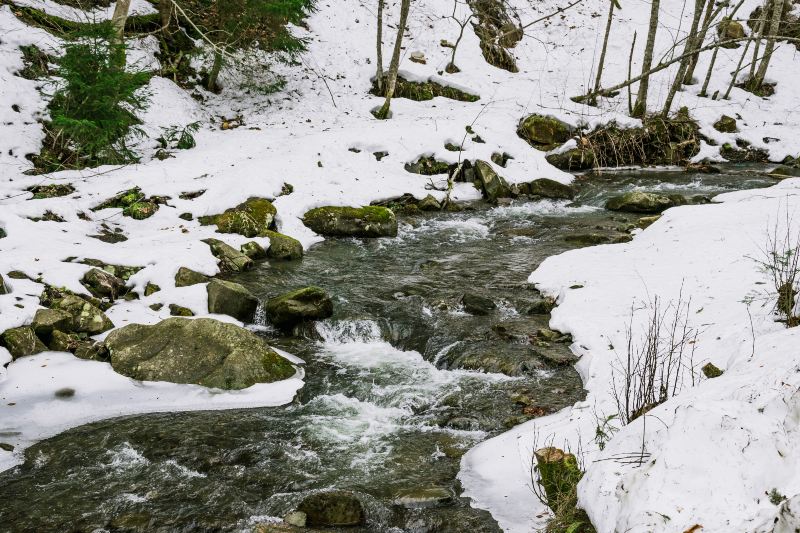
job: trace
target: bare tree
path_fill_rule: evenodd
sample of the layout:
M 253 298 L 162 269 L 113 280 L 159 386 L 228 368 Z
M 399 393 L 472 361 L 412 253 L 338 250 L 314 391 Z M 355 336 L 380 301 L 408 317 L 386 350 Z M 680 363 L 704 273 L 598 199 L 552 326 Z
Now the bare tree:
M 690 56 L 685 58 L 680 62 L 677 74 L 669 91 L 662 113 L 664 119 L 668 116 L 675 95 L 683 83 L 688 67 L 694 56 Z M 691 27 L 685 41 L 684 53 L 695 50 L 695 44 L 698 39 L 698 28 L 704 5 L 705 0 L 695 0 L 695 5 L 694 14 Z
M 761 88 L 764 82 L 771 57 L 774 52 L 776 37 L 779 33 L 780 24 L 782 19 L 784 4 L 784 0 L 772 0 L 772 7 L 773 11 L 764 51 L 764 55 L 759 66 L 755 77 L 749 81 L 750 88 L 755 91 Z
M 458 24 L 460 29 L 458 37 L 452 47 L 452 52 L 450 61 L 444 69 L 449 73 L 454 73 L 459 72 L 460 69 L 455 65 L 455 60 L 457 49 L 464 35 L 465 29 L 474 16 L 471 9 L 464 20 L 457 18 L 457 11 L 458 7 L 461 2 L 458 0 L 454 0 L 453 11 L 449 18 L 453 20 Z
M 719 50 L 719 39 L 716 40 L 717 45 L 713 50 L 712 56 L 699 96 L 706 97 L 709 84 L 712 76 Z M 733 21 L 735 16 L 739 9 L 743 4 L 745 0 L 740 0 L 726 18 L 729 24 Z M 726 35 L 726 28 L 725 27 L 719 37 L 723 39 Z M 741 65 L 741 58 L 738 66 L 737 64 L 737 73 L 738 75 L 738 70 Z M 749 45 L 749 40 L 746 44 L 745 51 Z M 714 98 L 716 100 L 716 92 Z
M 376 71 L 376 85 L 379 92 L 383 92 L 383 56 L 382 49 L 383 27 L 383 12 L 385 0 L 378 0 L 377 19 L 376 51 L 376 60 L 377 64 Z
M 714 0 L 707 0 L 706 8 L 702 26 L 699 33 L 694 40 L 695 44 L 694 48 L 695 50 L 701 47 L 705 41 L 706 34 L 709 28 L 723 6 L 721 5 L 716 11 L 712 12 L 714 5 Z M 693 77 L 695 68 L 699 59 L 699 52 L 695 51 L 694 55 L 691 57 L 684 74 L 683 84 L 689 85 L 693 83 Z M 702 3 L 700 0 L 697 1 Z
M 651 10 L 647 40 L 645 48 L 642 69 L 642 75 L 637 96 L 636 102 L 633 108 L 632 116 L 637 117 L 644 117 L 647 110 L 647 96 L 649 84 L 649 76 L 652 63 L 654 46 L 658 27 L 660 0 L 651 0 Z
M 385 119 L 389 117 L 391 100 L 393 96 L 396 85 L 403 37 L 406 29 L 409 10 L 410 8 L 410 0 L 401 0 L 400 17 L 393 53 L 390 64 L 384 103 L 379 110 L 374 113 L 377 119 Z
M 618 0 L 610 0 L 609 5 L 608 15 L 603 42 L 596 77 L 594 92 L 597 93 L 601 86 L 602 75 L 612 23 L 613 19 L 614 9 L 622 9 L 618 1 Z M 596 96 L 588 101 L 590 105 L 596 105 Z
M 753 54 L 750 66 L 750 70 L 748 80 L 754 79 L 756 74 L 757 61 L 760 48 L 761 40 L 763 38 L 763 34 L 766 27 L 766 15 L 770 0 L 765 0 L 762 10 L 761 16 L 759 18 L 756 37 Z

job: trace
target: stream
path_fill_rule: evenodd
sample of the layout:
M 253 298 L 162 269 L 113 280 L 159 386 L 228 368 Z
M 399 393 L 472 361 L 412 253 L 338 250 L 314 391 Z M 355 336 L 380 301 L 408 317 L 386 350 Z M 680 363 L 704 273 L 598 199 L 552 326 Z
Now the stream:
M 542 297 L 525 280 L 545 258 L 588 243 L 621 239 L 639 216 L 603 210 L 607 197 L 632 190 L 710 197 L 721 192 L 772 185 L 755 167 L 725 167 L 723 174 L 630 171 L 578 179 L 576 201 L 515 201 L 509 205 L 467 204 L 461 212 L 401 215 L 398 238 L 373 240 L 331 239 L 312 247 L 301 262 L 263 262 L 253 271 L 228 277 L 264 299 L 310 284 L 324 288 L 334 299 L 334 318 L 304 327 L 300 337 L 287 337 L 263 324 L 256 328 L 271 344 L 305 359 L 306 384 L 292 404 L 277 408 L 141 415 L 102 421 L 70 430 L 27 449 L 25 463 L 0 475 L 0 532 L 248 532 L 273 517 L 282 517 L 311 492 L 331 488 L 355 491 L 366 510 L 367 525 L 345 531 L 429 532 L 500 531 L 489 513 L 471 508 L 456 479 L 461 456 L 474 445 L 528 419 L 565 408 L 585 396 L 573 366 L 556 362 L 570 360 L 569 338 L 548 338 L 548 314 L 530 314 Z M 491 300 L 496 306 L 485 315 L 468 314 L 460 303 L 464 293 Z

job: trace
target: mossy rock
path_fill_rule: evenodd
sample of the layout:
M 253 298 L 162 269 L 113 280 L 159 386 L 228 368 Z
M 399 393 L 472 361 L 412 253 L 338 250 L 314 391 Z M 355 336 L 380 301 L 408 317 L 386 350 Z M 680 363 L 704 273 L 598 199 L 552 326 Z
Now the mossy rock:
M 6 348 L 11 355 L 13 360 L 26 356 L 32 355 L 46 351 L 47 347 L 42 342 L 36 335 L 32 327 L 26 326 L 12 328 L 5 331 L 0 335 L 0 345 Z
M 295 260 L 303 258 L 303 246 L 298 240 L 286 235 L 273 231 L 266 231 L 263 236 L 270 238 L 270 245 L 266 252 L 268 257 L 277 260 Z
M 185 287 L 202 283 L 207 283 L 210 279 L 208 276 L 184 267 L 180 267 L 175 276 L 175 287 Z
M 490 314 L 497 307 L 494 301 L 490 298 L 485 297 L 472 293 L 465 293 L 462 297 L 461 302 L 466 312 L 473 315 L 482 316 Z
M 575 197 L 575 190 L 569 186 L 548 178 L 541 178 L 527 183 L 524 192 L 529 195 L 552 199 L 561 199 L 570 200 Z
M 313 209 L 304 214 L 303 223 L 309 228 L 317 233 L 325 236 L 340 237 L 361 237 L 365 238 L 388 237 L 395 237 L 397 233 L 397 221 L 393 212 L 388 208 L 376 206 L 367 206 L 358 208 L 348 207 L 327 206 Z
M 713 124 L 713 126 L 717 131 L 725 133 L 734 133 L 738 131 L 736 119 L 727 115 L 722 115 L 718 121 Z
M 96 267 L 124 281 L 128 281 L 130 277 L 143 269 L 143 267 L 137 266 L 120 265 L 110 264 L 104 262 L 96 259 L 84 259 L 81 263 Z
M 157 285 L 151 282 L 148 282 L 145 287 L 144 292 L 144 296 L 146 297 L 151 295 L 161 290 L 160 286 Z
M 724 371 L 720 369 L 713 364 L 709 362 L 702 367 L 701 370 L 706 377 L 710 379 L 718 377 L 722 375 Z
M 148 199 L 142 192 L 140 188 L 136 187 L 135 188 L 123 191 L 95 207 L 91 209 L 95 211 L 108 208 L 122 208 L 124 216 L 128 216 L 137 220 L 141 220 L 151 217 L 158 209 L 160 203 L 163 203 L 168 199 L 164 197 L 152 197 Z
M 98 268 L 93 268 L 84 275 L 81 280 L 82 285 L 94 296 L 98 298 L 107 298 L 113 301 L 127 290 L 125 283 L 122 279 Z
M 158 204 L 148 201 L 142 201 L 140 202 L 134 202 L 123 209 L 123 215 L 128 216 L 136 220 L 143 220 L 152 216 L 158 209 Z
M 437 211 L 441 210 L 441 204 L 433 195 L 429 194 L 417 203 L 417 207 L 422 211 Z
M 68 312 L 72 317 L 71 331 L 93 335 L 99 334 L 111 329 L 115 326 L 108 317 L 98 307 L 86 300 L 76 295 L 68 294 L 54 303 L 53 308 Z
M 365 518 L 363 508 L 360 501 L 353 493 L 344 491 L 318 492 L 308 496 L 298 505 L 298 510 L 307 514 L 307 526 L 318 527 L 342 527 L 363 525 Z
M 104 343 L 85 338 L 78 334 L 72 333 L 66 333 L 56 329 L 52 334 L 48 345 L 51 350 L 71 353 L 77 357 L 83 359 L 107 362 L 109 359 L 108 351 Z
M 564 143 L 572 137 L 572 128 L 567 124 L 553 117 L 536 114 L 532 114 L 520 121 L 517 131 L 518 135 L 534 147 L 540 150 L 548 151 Z
M 667 197 L 653 193 L 634 191 L 609 199 L 606 203 L 606 209 L 617 211 L 636 213 L 650 213 L 655 214 L 660 213 L 673 205 L 673 201 Z
M 511 189 L 506 181 L 494 171 L 490 164 L 481 160 L 475 161 L 475 173 L 477 178 L 481 185 L 484 197 L 490 202 L 495 202 L 500 198 L 507 198 L 512 196 Z
M 455 87 L 447 86 L 431 81 L 423 82 L 415 82 L 409 81 L 398 75 L 393 98 L 404 98 L 416 101 L 426 101 L 431 100 L 436 97 L 441 97 L 453 100 L 467 102 L 475 102 L 481 98 L 477 95 L 469 93 Z M 383 92 L 378 89 L 377 82 L 373 82 L 371 93 L 377 96 L 386 96 Z
M 769 176 L 779 179 L 782 179 L 796 177 L 800 177 L 800 167 L 796 167 L 784 165 L 782 165 L 769 172 Z
M 10 292 L 6 285 L 6 284 L 2 275 L 0 275 L 0 295 L 4 295 L 9 293 Z
M 75 188 L 70 184 L 50 184 L 48 185 L 40 185 L 29 187 L 25 190 L 34 194 L 31 199 L 42 199 L 66 196 L 75 192 Z
M 192 383 L 220 389 L 242 389 L 258 383 L 266 383 L 286 379 L 295 374 L 292 364 L 272 350 L 263 339 L 251 332 L 236 325 L 205 318 L 196 319 L 170 318 L 152 326 L 132 324 L 114 331 L 106 339 L 114 371 L 138 380 L 165 381 L 176 383 Z
M 241 252 L 221 241 L 217 239 L 213 239 L 209 238 L 202 241 L 210 246 L 212 254 L 219 259 L 219 265 L 222 271 L 229 272 L 236 272 L 249 270 L 254 264 L 253 260 Z
M 219 233 L 236 233 L 250 238 L 262 235 L 267 231 L 274 228 L 274 222 L 277 211 L 271 202 L 267 199 L 254 197 L 233 208 L 226 210 L 223 214 L 200 217 L 199 222 L 204 225 L 216 225 Z
M 169 304 L 168 308 L 169 308 L 171 316 L 184 317 L 190 317 L 194 316 L 194 312 L 188 308 L 181 306 L 177 304 Z
M 59 330 L 64 332 L 68 332 L 72 330 L 73 318 L 71 314 L 65 311 L 56 309 L 45 309 L 37 309 L 31 324 L 31 327 L 39 338 L 46 339 L 52 335 L 54 331 Z
M 306 321 L 318 320 L 328 318 L 333 315 L 333 302 L 324 290 L 317 287 L 308 287 L 298 289 L 269 300 L 265 306 L 266 315 L 271 323 L 286 331 L 291 331 L 294 326 Z
M 263 259 L 267 257 L 267 253 L 262 246 L 258 243 L 254 241 L 248 241 L 240 246 L 240 251 L 247 256 L 253 260 L 259 260 Z
M 216 279 L 212 279 L 207 286 L 208 304 L 209 313 L 229 315 L 243 322 L 252 322 L 254 318 L 259 301 L 250 291 L 240 284 L 228 281 Z
M 653 216 L 648 216 L 639 218 L 636 222 L 636 226 L 641 229 L 645 229 L 657 221 L 662 215 L 655 215 Z
M 450 170 L 455 167 L 455 165 L 442 161 L 438 160 L 431 156 L 420 156 L 417 160 L 411 163 L 406 163 L 404 167 L 406 171 L 417 174 L 426 175 L 449 174 Z

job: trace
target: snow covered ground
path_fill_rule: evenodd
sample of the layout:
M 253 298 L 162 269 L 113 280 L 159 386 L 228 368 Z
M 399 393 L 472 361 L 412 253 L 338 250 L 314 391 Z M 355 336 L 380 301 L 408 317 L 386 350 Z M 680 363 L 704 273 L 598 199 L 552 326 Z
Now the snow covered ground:
M 217 272 L 216 262 L 202 239 L 213 236 L 237 246 L 246 239 L 178 218 L 183 212 L 198 216 L 221 212 L 251 196 L 274 197 L 280 230 L 308 246 L 321 239 L 299 222 L 305 210 L 322 205 L 361 205 L 409 192 L 420 198 L 429 193 L 429 178 L 405 172 L 404 165 L 424 154 L 455 163 L 458 157 L 489 160 L 493 152 L 507 152 L 514 157 L 500 173 L 511 183 L 546 177 L 567 183 L 573 177 L 553 167 L 514 133 L 519 119 L 531 113 L 551 114 L 574 125 L 617 121 L 629 125 L 625 92 L 593 109 L 569 100 L 591 84 L 608 0 L 586 0 L 560 15 L 529 28 L 514 51 L 520 71 L 513 74 L 486 64 L 470 25 L 455 57 L 461 73 L 443 73 L 451 51 L 440 40 L 456 41 L 459 26 L 449 17 L 454 3 L 444 0 L 415 0 L 400 70 L 408 79 L 429 79 L 465 88 L 481 98 L 472 104 L 440 98 L 427 102 L 393 101 L 393 119 L 379 122 L 369 113 L 381 100 L 367 94 L 374 68 L 374 4 L 349 0 L 346 6 L 319 2 L 305 29 L 295 29 L 310 40 L 300 67 L 274 66 L 287 79 L 284 91 L 267 96 L 237 89 L 235 72 L 222 72 L 226 90 L 200 103 L 169 80 L 154 78 L 148 87 L 152 105 L 141 118 L 149 139 L 138 146 L 145 156 L 141 164 L 29 176 L 26 155 L 37 152 L 43 136 L 39 119 L 46 115 L 46 97 L 52 86 L 13 75 L 23 66 L 19 46 L 31 43 L 58 54 L 59 42 L 45 32 L 22 25 L 7 4 L 0 7 L 0 225 L 9 236 L 0 240 L 0 274 L 16 269 L 48 283 L 84 293 L 78 281 L 89 267 L 78 262 L 85 258 L 143 267 L 128 283 L 142 298 L 117 304 L 108 312 L 117 327 L 133 322 L 152 323 L 166 317 L 168 310 L 151 311 L 151 303 L 178 303 L 202 315 L 208 312 L 203 287 L 174 288 L 174 274 L 181 265 L 210 275 Z M 704 320 L 729 327 L 703 356 L 730 370 L 723 379 L 733 380 L 734 356 L 748 338 L 739 303 L 750 288 L 714 292 L 720 280 L 755 283 L 758 274 L 743 256 L 761 239 L 765 217 L 775 214 L 775 202 L 750 194 L 718 206 L 676 209 L 629 245 L 590 249 L 591 261 L 619 262 L 620 268 L 592 278 L 580 269 L 585 258 L 570 255 L 547 262 L 533 278 L 545 290 L 556 294 L 579 278 L 586 288 L 565 293 L 552 325 L 574 333 L 579 354 L 603 349 L 600 335 L 619 335 L 621 313 L 648 288 L 669 297 L 684 277 Z M 17 453 L 32 440 L 88 420 L 143 411 L 208 407 L 203 392 L 192 389 L 195 401 L 164 393 L 153 401 L 156 385 L 132 392 L 138 385 L 115 378 L 109 369 L 50 353 L 10 364 L 0 371 L 0 396 L 18 406 L 0 410 L 0 430 L 23 431 Z M 677 95 L 675 106 L 686 105 L 707 136 L 719 145 L 739 138 L 768 151 L 773 161 L 800 154 L 800 102 L 793 96 L 798 77 L 796 48 L 782 43 L 774 55 L 769 78 L 778 83 L 776 95 L 766 100 L 734 88 L 729 102 L 697 97 L 698 84 Z M 522 475 L 526 467 L 515 452 L 507 463 L 487 462 L 521 483 L 497 488 L 477 465 L 500 442 L 524 443 L 531 426 L 523 426 L 476 450 L 465 461 L 465 483 L 479 505 L 489 507 L 506 528 L 527 528 L 536 509 Z M 67 387 L 84 371 L 106 376 L 96 396 L 142 399 L 117 408 L 97 409 L 44 430 L 40 422 L 20 423 L 22 410 L 59 406 L 50 393 L 39 397 L 31 387 L 52 377 L 55 365 L 80 366 L 52 382 Z M 644 45 L 649 3 L 625 3 L 617 18 L 604 76 L 607 86 L 625 79 L 631 38 L 637 31 L 637 59 Z M 589 475 L 581 489 L 582 501 L 599 526 L 649 520 L 628 508 L 597 476 Z M 7 279 L 12 294 L 0 296 L 0 331 L 29 322 L 37 308 L 41 283 Z M 135 185 L 146 194 L 172 198 L 153 217 L 139 222 L 122 216 L 118 208 L 93 212 L 90 208 Z M 150 160 L 162 128 L 189 124 L 200 120 L 197 147 L 164 161 Z M 656 58 L 662 57 L 689 26 L 692 9 L 677 2 L 663 2 Z M 250 390 L 229 397 L 225 406 L 260 405 L 289 400 L 298 380 L 275 385 L 276 395 Z M 594 399 L 606 393 L 608 370 L 602 356 L 590 355 L 579 364 Z M 578 409 L 542 421 L 556 428 L 594 428 L 591 409 Z M 740 51 L 722 49 L 709 93 L 724 91 Z M 522 24 L 564 5 L 552 0 L 535 3 L 511 1 Z M 29 186 L 71 183 L 77 190 L 66 197 L 32 200 Z M 674 69 L 667 69 L 651 79 L 651 110 L 660 108 Z M 85 15 L 47 0 L 21 2 L 67 18 L 84 19 Z M 129 60 L 152 65 L 152 38 L 135 42 Z M 724 113 L 740 117 L 738 134 L 721 134 L 710 126 Z M 764 310 L 753 310 L 760 346 L 771 346 L 761 335 L 776 328 Z M 111 245 L 89 237 L 104 230 L 122 232 L 129 240 Z M 669 511 L 674 524 L 693 513 L 690 506 L 663 497 L 659 504 L 680 506 L 683 511 Z M 509 498 L 498 500 L 479 493 L 469 479 L 478 480 Z M 700 229 L 701 244 L 693 263 L 688 232 Z M 473 199 L 479 195 L 470 185 L 460 184 L 455 199 Z M 221 121 L 241 114 L 244 126 L 222 131 Z M 31 221 L 48 211 L 60 215 L 66 222 Z M 754 516 L 725 511 L 717 519 L 756 520 Z M 463 153 L 449 152 L 443 146 L 466 139 Z M 737 16 L 746 17 L 760 1 L 747 0 Z M 163 289 L 145 298 L 142 292 L 149 281 Z M 635 423 L 617 435 L 616 443 L 637 432 Z M 181 192 L 207 191 L 191 201 L 178 198 Z M 702 155 L 717 159 L 720 147 L 705 146 Z M 409 61 L 413 51 L 425 53 L 426 65 Z M 399 4 L 389 1 L 385 12 L 396 19 Z M 475 142 L 464 130 L 469 124 L 485 143 Z M 134 1 L 135 12 L 148 13 L 149 3 Z M 278 197 L 285 182 L 295 187 L 292 194 Z M 751 492 L 770 490 L 753 478 Z M 697 77 L 705 74 L 707 57 L 701 57 Z M 790 484 L 771 480 L 780 489 L 792 494 Z M 388 30 L 384 56 L 388 56 L 393 36 Z M 647 281 L 632 284 L 622 271 Z M 0 468 L 11 463 L 0 450 Z M 784 182 L 777 191 L 791 190 L 792 182 Z M 48 367 L 32 364 L 49 357 Z M 372 153 L 389 152 L 380 161 Z M 728 256 L 731 265 L 716 262 Z M 584 495 L 598 493 L 591 503 Z

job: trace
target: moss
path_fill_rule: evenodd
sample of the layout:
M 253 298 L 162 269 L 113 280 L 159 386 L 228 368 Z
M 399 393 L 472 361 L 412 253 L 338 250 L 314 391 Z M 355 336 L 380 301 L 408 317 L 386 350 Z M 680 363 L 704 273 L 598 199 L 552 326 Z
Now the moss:
M 412 82 L 398 76 L 394 94 L 394 98 L 404 98 L 416 101 L 426 101 L 431 100 L 436 97 L 442 97 L 458 101 L 471 102 L 479 101 L 480 97 L 450 86 L 445 86 L 435 82 L 430 81 L 424 82 Z M 374 82 L 370 92 L 374 95 L 379 96 L 384 96 L 384 93 L 378 89 L 376 81 Z
M 216 225 L 219 233 L 236 233 L 250 238 L 263 235 L 274 227 L 274 221 L 277 211 L 268 199 L 254 197 L 233 208 L 227 210 L 222 214 L 200 217 L 199 222 L 204 225 Z
M 711 363 L 709 362 L 701 368 L 704 375 L 709 379 L 718 377 L 722 375 L 723 371 Z
M 394 214 L 389 208 L 378 206 L 367 206 L 358 208 L 333 206 L 327 206 L 310 210 L 303 216 L 303 221 L 306 226 L 318 233 L 331 236 L 375 237 L 396 236 L 397 232 L 397 222 Z
M 81 22 L 73 21 L 49 14 L 31 7 L 14 5 L 12 11 L 18 18 L 28 25 L 44 29 L 57 36 L 63 37 L 92 25 L 92 22 Z M 128 16 L 124 29 L 126 34 L 149 33 L 159 30 L 161 26 L 160 16 L 157 12 L 153 14 Z
M 41 185 L 29 187 L 25 190 L 34 194 L 31 199 L 42 199 L 65 196 L 75 192 L 75 188 L 70 184 L 51 184 L 49 185 Z
M 274 231 L 268 230 L 263 236 L 270 238 L 270 245 L 267 251 L 267 256 L 274 259 L 285 260 L 294 260 L 302 258 L 303 254 L 303 246 L 298 240 Z
M 194 316 L 194 313 L 189 309 L 185 307 L 175 304 L 169 304 L 170 316 L 174 316 L 189 317 Z
M 532 114 L 520 121 L 517 131 L 518 135 L 534 147 L 540 150 L 548 151 L 554 148 L 570 139 L 572 135 L 572 128 L 567 124 L 553 117 L 536 114 Z
M 158 209 L 158 205 L 153 202 L 146 201 L 142 202 L 135 202 L 131 204 L 123 209 L 123 215 L 128 216 L 136 220 L 143 220 L 153 215 Z

